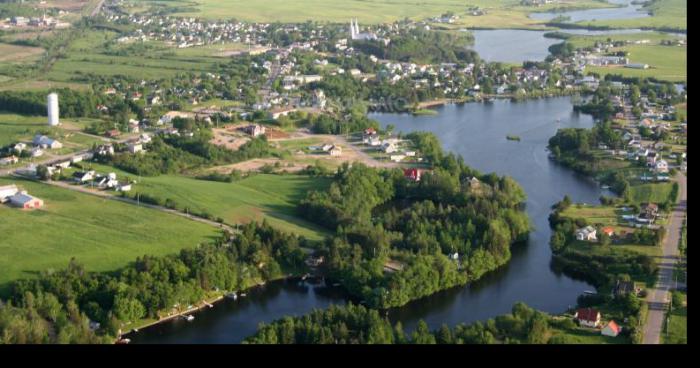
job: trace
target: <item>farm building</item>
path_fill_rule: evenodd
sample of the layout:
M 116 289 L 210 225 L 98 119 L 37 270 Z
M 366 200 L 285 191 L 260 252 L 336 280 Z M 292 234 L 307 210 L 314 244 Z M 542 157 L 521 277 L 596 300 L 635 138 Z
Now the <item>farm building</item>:
M 0 158 L 0 165 L 8 165 L 17 163 L 19 160 L 16 156 L 12 155 L 12 156 Z
M 43 200 L 34 197 L 30 195 L 25 192 L 21 192 L 9 197 L 9 202 L 12 206 L 21 208 L 25 209 L 38 208 L 42 207 L 44 204 Z

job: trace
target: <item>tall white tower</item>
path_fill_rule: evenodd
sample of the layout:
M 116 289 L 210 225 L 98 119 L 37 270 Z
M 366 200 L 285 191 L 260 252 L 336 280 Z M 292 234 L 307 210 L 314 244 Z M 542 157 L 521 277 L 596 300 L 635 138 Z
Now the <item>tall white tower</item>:
M 59 112 L 58 95 L 55 93 L 50 93 L 47 98 L 48 122 L 49 126 L 57 126 L 59 123 Z

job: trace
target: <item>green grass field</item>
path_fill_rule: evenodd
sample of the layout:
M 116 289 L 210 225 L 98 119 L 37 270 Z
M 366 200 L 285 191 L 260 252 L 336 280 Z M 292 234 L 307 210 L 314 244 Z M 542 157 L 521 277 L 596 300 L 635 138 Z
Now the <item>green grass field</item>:
M 462 18 L 455 24 L 472 27 L 541 28 L 542 23 L 527 17 L 530 12 L 547 10 L 555 7 L 584 8 L 610 6 L 605 3 L 593 0 L 566 0 L 540 7 L 531 7 L 521 6 L 519 0 L 474 0 L 467 2 L 456 0 L 427 0 L 421 1 L 399 0 L 264 0 L 260 1 L 232 0 L 157 1 L 144 0 L 132 3 L 140 6 L 131 11 L 140 11 L 149 6 L 177 6 L 183 8 L 177 15 L 200 16 L 205 18 L 222 19 L 233 18 L 246 21 L 265 22 L 304 22 L 308 20 L 335 22 L 349 22 L 349 18 L 358 18 L 361 25 L 384 23 L 405 19 L 421 20 L 437 16 L 450 11 Z M 472 6 L 477 6 L 487 11 L 485 16 L 467 16 L 467 9 Z
M 600 330 L 585 328 L 576 328 L 572 330 L 553 329 L 551 333 L 551 337 L 560 336 L 566 338 L 566 344 L 629 344 L 629 339 L 622 336 L 613 337 L 601 335 Z
M 163 175 L 155 177 L 139 177 L 108 166 L 93 164 L 92 168 L 101 173 L 115 172 L 120 178 L 129 177 L 138 181 L 130 194 L 141 193 L 160 198 L 173 200 L 181 207 L 188 206 L 192 212 L 207 212 L 216 217 L 220 217 L 230 224 L 266 219 L 274 226 L 281 230 L 302 235 L 311 240 L 321 240 L 327 232 L 315 225 L 296 216 L 296 203 L 306 195 L 307 191 L 324 188 L 329 184 L 328 180 L 298 175 L 274 175 L 260 174 L 232 183 L 227 183 L 194 179 L 187 177 L 171 175 Z
M 160 255 L 176 252 L 180 249 L 208 241 L 218 234 L 216 228 L 171 214 L 75 192 L 35 182 L 17 179 L 0 178 L 0 185 L 15 183 L 33 195 L 44 200 L 45 205 L 42 209 L 27 211 L 0 204 L 0 255 L 0 295 L 10 280 L 35 276 L 39 271 L 64 268 L 73 256 L 90 271 L 108 271 L 117 269 L 145 254 Z
M 687 29 L 687 2 L 684 0 L 656 0 L 644 10 L 651 11 L 652 17 L 647 17 L 631 19 L 605 20 L 585 22 L 583 24 L 598 26 L 607 26 L 619 28 L 660 28 L 683 29 Z
M 66 129 L 61 126 L 57 127 L 48 127 L 46 117 L 41 116 L 29 116 L 6 113 L 0 113 L 0 147 L 21 141 L 24 142 L 31 142 L 35 134 L 49 134 L 57 139 L 65 146 L 58 150 L 47 151 L 48 154 L 65 154 L 89 147 L 94 143 L 102 142 L 101 138 L 87 135 Z M 96 119 L 85 119 L 61 119 L 64 126 L 79 127 L 83 126 Z
M 672 189 L 673 183 L 656 183 L 654 184 L 645 184 L 630 186 L 631 200 L 636 203 L 650 202 L 655 203 L 659 203 L 667 201 Z
M 687 314 L 687 307 L 675 308 L 674 311 L 670 313 L 670 319 L 667 326 L 668 330 L 667 334 L 662 332 L 661 339 L 664 344 L 687 344 L 687 329 L 688 325 Z

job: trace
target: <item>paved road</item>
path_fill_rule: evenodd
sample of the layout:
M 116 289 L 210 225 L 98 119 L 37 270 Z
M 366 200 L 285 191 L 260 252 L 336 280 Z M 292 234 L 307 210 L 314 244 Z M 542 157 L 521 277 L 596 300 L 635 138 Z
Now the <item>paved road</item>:
M 99 12 L 105 1 L 106 0 L 101 0 L 93 10 L 90 15 L 91 17 L 95 17 Z
M 678 242 L 680 238 L 682 223 L 687 210 L 687 177 L 679 173 L 675 178 L 680 186 L 680 201 L 674 209 L 670 216 L 670 220 L 663 246 L 663 254 L 657 284 L 654 288 L 649 290 L 647 301 L 649 305 L 649 311 L 644 329 L 644 333 L 643 344 L 659 344 L 668 303 L 670 299 L 670 294 L 669 290 L 674 287 L 673 275 L 674 267 L 679 258 Z

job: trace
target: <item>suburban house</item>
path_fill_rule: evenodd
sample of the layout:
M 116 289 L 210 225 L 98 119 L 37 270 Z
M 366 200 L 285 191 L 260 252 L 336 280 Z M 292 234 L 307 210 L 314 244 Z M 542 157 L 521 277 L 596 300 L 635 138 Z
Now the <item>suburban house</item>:
M 116 174 L 114 173 L 110 173 L 106 176 L 104 176 L 98 177 L 95 181 L 95 182 L 99 188 L 113 188 L 117 186 L 119 184 L 116 178 Z
M 10 199 L 8 198 L 14 195 L 19 191 L 16 185 L 12 184 L 10 185 L 0 186 L 0 203 L 3 203 Z
M 121 183 L 116 186 L 116 190 L 122 192 L 127 192 L 131 190 L 131 184 L 129 183 Z
M 142 144 L 138 143 L 139 144 L 129 144 L 127 148 L 130 153 L 134 154 L 143 151 L 143 147 Z
M 601 330 L 601 334 L 605 336 L 615 337 L 618 336 L 621 331 L 622 330 L 620 326 L 616 324 L 614 320 L 610 320 L 606 326 Z
M 0 159 L 0 165 L 8 165 L 17 163 L 19 160 L 16 156 L 12 155 L 12 156 L 1 158 Z
M 407 155 L 399 154 L 397 155 L 390 155 L 390 160 L 394 162 L 399 162 L 403 160 L 406 156 Z
M 601 316 L 600 312 L 593 308 L 580 308 L 575 312 L 574 318 L 579 321 L 579 325 L 587 327 L 596 328 L 600 324 Z
M 384 152 L 388 154 L 391 153 L 398 151 L 396 145 L 392 142 L 387 142 L 385 141 L 382 145 L 381 147 Z
M 601 229 L 602 233 L 610 237 L 611 237 L 615 234 L 614 229 L 614 228 L 610 226 L 606 226 Z
M 634 282 L 630 281 L 624 281 L 618 280 L 613 290 L 614 295 L 617 296 L 623 296 L 635 292 L 635 289 Z
M 644 213 L 647 217 L 651 218 L 655 218 L 658 214 L 658 205 L 653 203 L 643 203 L 641 209 L 643 215 Z
M 363 143 L 372 146 L 377 146 L 381 145 L 382 142 L 378 135 L 369 135 L 371 136 L 367 136 L 363 137 Z
M 404 177 L 412 181 L 417 182 L 421 180 L 422 170 L 421 170 L 417 168 L 411 168 L 409 169 L 404 169 Z
M 9 198 L 9 203 L 13 206 L 25 209 L 38 208 L 42 207 L 44 204 L 43 200 L 34 197 L 30 195 L 24 191 L 16 194 L 10 197 Z
M 659 156 L 657 152 L 649 152 L 646 157 L 647 164 L 650 166 L 654 166 L 656 163 Z
M 106 137 L 110 138 L 114 138 L 120 135 L 121 134 L 118 129 L 113 129 L 111 130 L 110 130 L 105 133 Z
M 480 186 L 480 181 L 475 177 L 471 177 L 473 178 L 469 179 L 469 186 L 473 188 L 476 188 Z
M 13 148 L 15 151 L 20 152 L 26 149 L 27 145 L 24 143 L 21 142 L 14 145 Z
M 71 160 L 65 160 L 63 161 L 58 161 L 53 163 L 53 166 L 59 167 L 64 169 L 69 168 L 71 164 Z
M 329 154 L 332 156 L 340 156 L 342 153 L 342 148 L 339 146 L 334 145 L 329 151 Z
M 96 148 L 95 153 L 100 156 L 113 155 L 115 152 L 114 147 L 110 144 L 106 144 L 108 145 L 101 145 Z
M 39 157 L 43 155 L 44 153 L 44 152 L 39 146 L 32 148 L 31 152 L 30 153 L 31 157 Z
M 595 228 L 591 226 L 585 226 L 587 227 L 583 228 L 577 230 L 575 235 L 577 240 L 586 241 L 596 241 L 597 239 L 596 234 L 597 232 Z
M 74 180 L 79 183 L 82 183 L 87 182 L 94 179 L 95 171 L 88 171 L 84 172 L 80 171 L 82 172 L 75 172 L 73 175 Z
M 260 135 L 265 134 L 266 130 L 267 129 L 263 126 L 258 124 L 254 124 L 246 127 L 244 129 L 247 133 L 254 137 L 256 137 Z
M 46 149 L 59 149 L 63 147 L 63 145 L 59 142 L 58 141 L 48 137 L 49 136 L 41 135 L 36 135 L 33 140 L 33 144 L 38 147 L 40 147 Z
M 321 149 L 322 151 L 327 152 L 331 150 L 334 146 L 334 145 L 327 143 L 321 147 Z
M 657 161 L 655 164 L 655 171 L 658 173 L 668 173 L 669 170 L 667 161 L 662 159 L 662 160 Z

